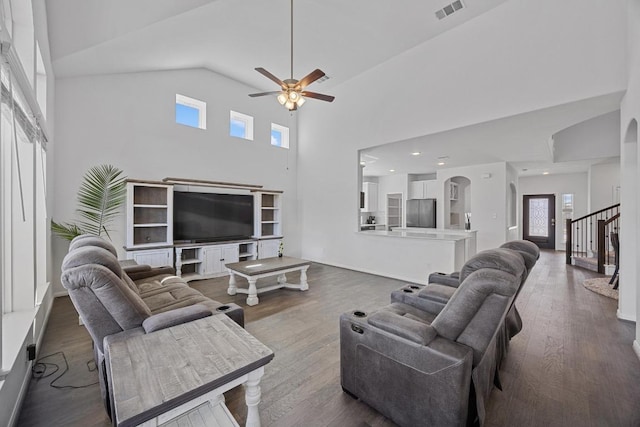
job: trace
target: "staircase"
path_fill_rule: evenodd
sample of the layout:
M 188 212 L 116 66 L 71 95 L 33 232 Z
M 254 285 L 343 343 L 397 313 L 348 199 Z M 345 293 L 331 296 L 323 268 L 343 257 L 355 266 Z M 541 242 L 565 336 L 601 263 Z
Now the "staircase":
M 615 255 L 609 237 L 610 233 L 619 233 L 620 204 L 619 203 L 577 219 L 567 219 L 566 226 L 567 231 L 566 250 L 566 263 L 594 271 L 603 274 L 612 274 L 615 267 Z

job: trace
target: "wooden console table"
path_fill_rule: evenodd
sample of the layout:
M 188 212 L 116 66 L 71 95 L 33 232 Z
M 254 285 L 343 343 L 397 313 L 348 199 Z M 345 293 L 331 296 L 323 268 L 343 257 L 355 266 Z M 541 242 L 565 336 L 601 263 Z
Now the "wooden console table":
M 237 293 L 243 293 L 248 295 L 246 302 L 251 306 L 258 304 L 259 300 L 256 294 L 280 288 L 297 289 L 303 291 L 308 290 L 308 286 L 306 272 L 311 263 L 308 261 L 291 257 L 275 257 L 249 261 L 226 264 L 230 274 L 228 294 L 233 296 Z M 257 289 L 256 285 L 257 279 L 278 275 L 278 284 Z M 287 283 L 285 274 L 294 271 L 300 271 L 300 284 L 295 284 Z M 236 283 L 235 274 L 247 279 L 249 284 L 248 289 L 238 288 Z
M 108 379 L 113 397 L 114 425 L 120 427 L 171 425 L 185 418 L 201 420 L 206 425 L 238 426 L 224 404 L 222 393 L 241 384 L 245 384 L 245 398 L 248 409 L 246 426 L 260 427 L 258 410 L 261 394 L 259 383 L 264 371 L 264 367 L 274 356 L 273 352 L 224 314 L 215 315 L 147 334 L 107 338 L 105 349 Z

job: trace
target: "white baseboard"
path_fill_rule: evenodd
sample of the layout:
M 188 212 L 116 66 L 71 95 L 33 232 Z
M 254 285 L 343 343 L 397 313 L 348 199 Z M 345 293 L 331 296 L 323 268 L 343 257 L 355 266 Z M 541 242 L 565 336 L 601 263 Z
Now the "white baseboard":
M 638 358 L 640 359 L 640 342 L 639 344 L 638 340 L 634 340 L 633 344 L 633 348 Z
M 618 309 L 616 313 L 617 318 L 620 320 L 632 322 L 636 323 L 636 318 L 633 316 L 627 316 L 622 314 L 619 309 Z
M 416 280 L 412 278 L 405 277 L 399 276 L 390 276 L 388 272 L 382 272 L 373 270 L 357 268 L 337 263 L 329 262 L 324 260 L 322 261 L 316 260 L 307 257 L 304 258 L 315 263 L 322 264 L 345 269 L 375 275 L 392 279 L 397 280 L 426 285 L 428 282 L 428 274 L 426 274 L 424 280 Z
M 12 427 L 16 426 L 19 418 L 20 413 L 22 408 L 22 404 L 27 393 L 30 380 L 32 376 L 32 369 L 33 361 L 31 361 L 26 371 L 16 402 L 16 404 L 13 409 L 8 425 Z

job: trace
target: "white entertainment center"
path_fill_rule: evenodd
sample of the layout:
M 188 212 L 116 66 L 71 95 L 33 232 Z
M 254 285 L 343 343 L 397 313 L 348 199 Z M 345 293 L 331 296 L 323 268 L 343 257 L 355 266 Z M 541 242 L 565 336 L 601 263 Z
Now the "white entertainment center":
M 173 178 L 166 178 L 162 181 L 127 180 L 126 226 L 126 257 L 140 264 L 146 264 L 154 267 L 175 266 L 176 274 L 188 280 L 202 279 L 229 275 L 225 265 L 234 262 L 267 258 L 277 256 L 282 239 L 282 191 L 264 190 L 259 186 Z M 192 191 L 204 190 L 224 193 L 228 192 L 249 194 L 253 196 L 253 234 L 250 238 L 211 242 L 195 243 L 174 242 L 173 216 L 174 210 L 174 191 L 175 187 L 188 189 Z

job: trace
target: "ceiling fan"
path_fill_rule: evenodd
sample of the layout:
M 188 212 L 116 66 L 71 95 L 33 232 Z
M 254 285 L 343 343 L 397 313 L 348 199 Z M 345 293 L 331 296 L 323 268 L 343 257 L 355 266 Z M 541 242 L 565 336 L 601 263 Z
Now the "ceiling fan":
M 280 91 L 274 91 L 250 94 L 249 97 L 256 97 L 270 95 L 277 95 L 278 102 L 290 111 L 296 110 L 304 104 L 306 98 L 312 98 L 328 102 L 332 102 L 336 97 L 303 90 L 309 85 L 326 75 L 319 69 L 314 70 L 300 80 L 293 79 L 293 0 L 291 0 L 291 76 L 289 79 L 281 80 L 265 69 L 260 67 L 254 69 L 282 87 Z

